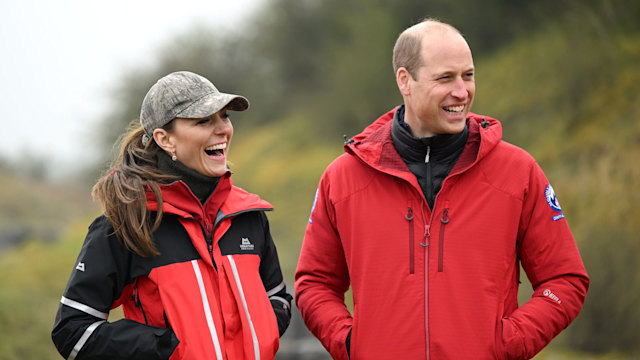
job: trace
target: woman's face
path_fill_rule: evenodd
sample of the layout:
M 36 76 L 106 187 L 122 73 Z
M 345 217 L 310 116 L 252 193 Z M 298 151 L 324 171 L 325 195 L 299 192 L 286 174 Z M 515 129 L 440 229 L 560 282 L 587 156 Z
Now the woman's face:
M 178 118 L 174 119 L 172 129 L 166 132 L 165 136 L 160 139 L 156 138 L 156 142 L 165 150 L 177 156 L 177 160 L 186 166 L 204 175 L 211 177 L 218 177 L 224 175 L 227 170 L 227 156 L 233 131 L 233 127 L 228 114 L 226 108 L 205 118 L 195 119 Z

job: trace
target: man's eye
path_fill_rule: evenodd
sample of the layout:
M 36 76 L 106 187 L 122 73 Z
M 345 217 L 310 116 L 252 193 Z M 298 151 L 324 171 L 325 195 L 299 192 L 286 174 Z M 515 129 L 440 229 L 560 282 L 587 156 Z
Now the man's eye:
M 222 118 L 227 119 L 230 117 L 229 114 L 225 112 L 225 113 L 221 115 Z
M 200 120 L 195 124 L 202 125 L 207 123 L 211 120 L 209 118 L 205 118 Z

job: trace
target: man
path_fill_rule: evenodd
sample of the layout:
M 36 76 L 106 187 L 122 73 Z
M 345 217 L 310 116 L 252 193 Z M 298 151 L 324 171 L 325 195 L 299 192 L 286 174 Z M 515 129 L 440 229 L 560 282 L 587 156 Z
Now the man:
M 501 140 L 501 125 L 496 119 L 469 113 L 475 93 L 473 56 L 464 38 L 454 27 L 434 20 L 426 20 L 404 31 L 396 41 L 393 60 L 397 83 L 405 104 L 388 112 L 344 145 L 346 153 L 334 161 L 322 176 L 306 232 L 296 273 L 296 300 L 305 323 L 335 359 L 518 359 L 533 357 L 578 315 L 586 295 L 589 280 L 574 240 L 552 188 L 539 166 L 527 152 Z M 520 307 L 517 301 L 520 263 L 534 287 L 532 298 Z M 354 304 L 353 315 L 347 310 L 343 296 L 351 284 Z

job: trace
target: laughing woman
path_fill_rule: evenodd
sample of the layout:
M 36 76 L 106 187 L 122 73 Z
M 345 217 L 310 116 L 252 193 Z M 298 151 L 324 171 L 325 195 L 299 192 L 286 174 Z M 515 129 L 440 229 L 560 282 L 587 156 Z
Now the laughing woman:
M 209 80 L 191 72 L 174 72 L 162 78 L 149 90 L 142 104 L 140 124 L 123 137 L 120 152 L 108 174 L 101 178 L 93 188 L 93 195 L 103 204 L 104 214 L 92 223 L 59 305 L 52 334 L 55 345 L 65 359 L 273 359 L 278 348 L 280 338 L 289 324 L 291 296 L 287 293 L 265 212 L 272 209 L 271 205 L 258 197 L 232 185 L 227 159 L 233 129 L 228 111 L 245 111 L 249 105 L 245 97 L 219 92 Z M 109 310 L 122 305 L 125 319 L 107 322 Z

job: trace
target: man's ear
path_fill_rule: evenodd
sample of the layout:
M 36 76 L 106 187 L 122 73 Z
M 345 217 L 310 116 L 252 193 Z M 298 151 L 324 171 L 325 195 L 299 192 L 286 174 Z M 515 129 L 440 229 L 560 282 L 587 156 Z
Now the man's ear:
M 173 139 L 167 130 L 160 128 L 154 130 L 153 137 L 157 145 L 164 150 L 169 153 L 175 153 L 175 146 L 173 143 Z
M 414 79 L 405 67 L 399 67 L 396 73 L 396 80 L 400 93 L 404 96 L 410 95 L 410 80 Z

